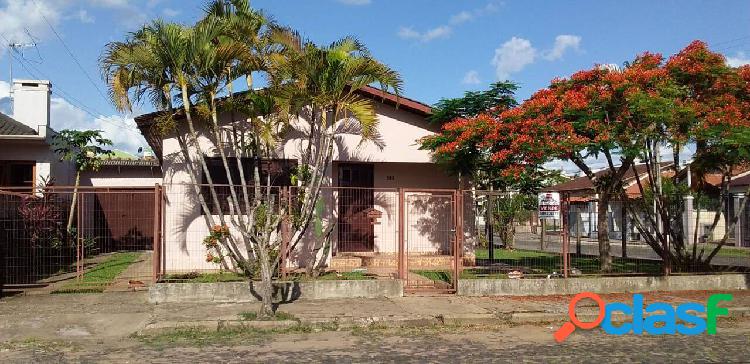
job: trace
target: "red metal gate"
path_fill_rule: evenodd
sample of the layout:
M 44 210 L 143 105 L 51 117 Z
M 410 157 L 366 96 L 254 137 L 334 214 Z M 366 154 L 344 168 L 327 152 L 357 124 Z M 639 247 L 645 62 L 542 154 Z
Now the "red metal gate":
M 428 291 L 433 292 L 455 292 L 461 267 L 462 245 L 462 211 L 461 194 L 454 190 L 428 190 L 402 189 L 400 195 L 400 247 L 399 252 L 400 276 L 405 282 L 405 289 L 410 292 Z

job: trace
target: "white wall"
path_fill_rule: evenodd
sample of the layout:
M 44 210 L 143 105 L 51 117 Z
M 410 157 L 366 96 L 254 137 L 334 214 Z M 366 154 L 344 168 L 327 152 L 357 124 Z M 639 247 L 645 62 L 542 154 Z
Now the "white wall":
M 161 171 L 159 167 L 134 167 L 130 166 L 124 167 L 105 166 L 98 171 L 87 171 L 82 174 L 81 179 L 81 185 L 99 187 L 154 187 L 157 183 L 161 185 L 162 181 Z
M 36 168 L 35 183 L 37 186 L 44 181 L 48 181 L 52 176 L 56 185 L 71 185 L 74 181 L 75 174 L 73 165 L 69 162 L 65 161 L 60 161 L 60 157 L 52 151 L 49 145 L 45 142 L 41 140 L 11 140 L 5 139 L 0 141 L 0 160 L 11 161 L 36 161 Z

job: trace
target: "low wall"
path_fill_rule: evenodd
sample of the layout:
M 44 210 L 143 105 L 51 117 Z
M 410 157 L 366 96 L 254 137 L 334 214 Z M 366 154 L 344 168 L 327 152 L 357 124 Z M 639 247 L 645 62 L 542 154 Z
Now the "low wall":
M 746 289 L 750 287 L 750 275 L 742 274 L 724 274 L 720 275 L 702 275 L 655 277 L 614 277 L 551 279 L 465 279 L 459 280 L 457 294 L 465 296 L 512 296 L 563 295 L 576 294 L 581 292 L 608 293 L 632 293 L 654 291 L 711 290 L 727 290 Z
M 280 302 L 289 302 L 297 300 L 307 300 L 345 298 L 360 298 L 403 297 L 403 280 L 341 280 L 339 281 L 283 282 L 274 283 L 274 295 L 276 300 Z M 180 302 L 251 302 L 260 300 L 257 288 L 253 288 L 253 284 L 246 282 L 224 282 L 220 283 L 156 283 L 149 289 L 149 303 Z

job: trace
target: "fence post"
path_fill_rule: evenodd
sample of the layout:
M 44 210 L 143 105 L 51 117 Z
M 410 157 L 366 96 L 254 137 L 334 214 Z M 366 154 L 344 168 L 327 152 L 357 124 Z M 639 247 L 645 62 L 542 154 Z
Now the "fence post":
M 76 248 L 77 252 L 76 265 L 76 279 L 81 280 L 83 273 L 83 266 L 82 259 L 83 261 L 82 236 L 82 195 L 79 190 L 77 195 L 75 196 L 77 208 L 75 212 L 77 221 L 76 222 Z
M 281 278 L 286 280 L 287 274 L 286 265 L 287 267 L 289 243 L 291 238 L 290 233 L 290 220 L 289 218 L 291 206 L 291 195 L 289 186 L 282 189 L 282 197 L 287 203 L 282 220 L 281 232 L 282 238 L 280 252 L 280 258 L 279 267 Z
M 399 216 L 398 225 L 398 273 L 399 279 L 406 280 L 406 261 L 405 246 L 404 235 L 405 203 L 405 193 L 404 188 L 398 188 L 398 218 Z
M 152 271 L 152 283 L 157 283 L 161 275 L 161 233 L 162 207 L 161 209 L 162 193 L 162 189 L 161 185 L 157 183 L 154 187 L 154 196 L 153 235 Z
M 458 290 L 459 279 L 462 269 L 463 236 L 463 196 L 460 190 L 456 190 L 454 193 L 455 209 L 454 207 L 455 221 L 455 233 L 454 260 L 455 258 L 454 266 L 455 270 L 454 275 L 454 289 Z
M 743 223 L 744 215 L 747 210 L 741 212 L 739 208 L 743 201 L 746 196 L 742 193 L 735 193 L 734 196 L 734 203 L 735 217 L 737 217 L 737 221 L 735 225 L 735 246 L 743 246 L 745 238 L 742 233 L 744 228 Z
M 628 233 L 629 227 L 628 229 L 627 212 L 627 206 L 628 200 L 627 196 L 623 196 L 621 206 L 621 237 L 622 243 L 621 241 L 622 258 L 627 258 L 627 249 Z
M 540 251 L 544 251 L 545 246 L 544 243 L 545 237 L 546 223 L 546 219 L 540 219 L 540 225 L 541 229 L 540 236 Z
M 494 262 L 494 216 L 493 212 L 494 202 L 492 193 L 490 192 L 487 196 L 487 214 L 486 223 L 488 226 L 487 230 L 488 234 L 488 251 L 490 263 Z
M 568 205 L 568 197 L 566 193 L 561 202 L 561 220 L 562 243 L 563 265 L 563 274 L 564 278 L 568 278 L 569 270 L 569 234 L 568 230 L 569 226 Z
M 581 255 L 581 224 L 582 222 L 580 208 L 579 210 L 577 207 L 575 217 L 576 215 L 576 255 L 579 256 Z

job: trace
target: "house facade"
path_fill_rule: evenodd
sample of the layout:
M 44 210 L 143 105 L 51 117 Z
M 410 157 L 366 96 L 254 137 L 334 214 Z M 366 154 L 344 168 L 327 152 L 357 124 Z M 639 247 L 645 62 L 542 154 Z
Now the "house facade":
M 698 231 L 698 241 L 720 241 L 727 232 L 729 219 L 741 212 L 734 210 L 745 196 L 739 191 L 746 187 L 750 172 L 745 168 L 738 168 L 733 174 L 729 192 L 730 196 L 724 210 L 718 211 L 720 224 L 711 232 L 719 204 L 721 179 L 721 174 L 707 174 L 701 181 L 695 176 L 690 180 L 693 191 L 701 190 L 704 197 L 700 202 L 690 196 L 685 197 L 683 212 L 683 226 L 689 231 Z M 573 237 L 578 236 L 596 239 L 599 201 L 590 179 L 584 176 L 545 189 L 570 195 L 570 220 L 569 232 Z M 623 209 L 623 204 L 617 196 L 608 205 L 608 222 L 610 239 L 625 240 L 629 242 L 642 242 L 643 239 L 635 226 L 632 215 Z M 622 179 L 623 187 L 630 199 L 641 199 L 640 184 L 647 189 L 649 184 L 646 165 L 635 165 L 636 174 L 629 170 Z M 741 237 L 737 239 L 743 228 L 739 226 L 745 218 L 743 214 L 734 231 L 729 231 L 729 243 L 738 246 L 750 246 L 750 241 L 746 242 Z M 666 162 L 661 165 L 662 178 L 672 178 L 674 174 L 673 163 Z M 687 184 L 686 178 L 689 168 L 680 168 L 678 179 Z M 646 212 L 642 212 L 641 221 L 645 219 Z M 694 234 L 688 234 L 688 238 L 691 242 Z M 607 172 L 602 170 L 598 176 Z
M 61 185 L 69 185 L 73 181 L 74 169 L 71 163 L 60 160 L 59 156 L 52 149 L 52 139 L 55 132 L 50 127 L 50 98 L 52 85 L 49 81 L 41 80 L 14 80 L 12 86 L 13 116 L 0 114 L 0 187 L 11 188 L 30 192 L 36 187 L 50 183 Z
M 395 262 L 400 234 L 404 234 L 412 252 L 428 255 L 440 255 L 451 251 L 451 227 L 435 221 L 448 221 L 451 210 L 450 190 L 459 188 L 459 181 L 431 161 L 429 151 L 419 149 L 418 140 L 436 132 L 438 127 L 428 123 L 427 118 L 431 113 L 429 105 L 368 87 L 356 91 L 360 96 L 374 100 L 378 124 L 374 141 L 365 141 L 355 132 L 341 132 L 334 147 L 332 162 L 327 168 L 318 208 L 324 225 L 332 228 L 327 232 L 332 245 L 324 260 L 329 267 L 350 268 L 363 264 L 363 259 L 376 255 L 387 256 L 385 265 Z M 165 199 L 163 244 L 165 273 L 218 269 L 217 265 L 206 261 L 206 250 L 202 243 L 208 231 L 180 150 L 178 138 L 182 135 L 179 131 L 171 135 L 159 136 L 153 127 L 157 113 L 136 117 L 136 122 L 162 163 Z M 277 158 L 288 165 L 296 165 L 304 138 L 297 138 L 291 133 L 279 146 Z M 203 131 L 199 131 L 199 141 L 209 164 L 217 162 L 217 151 Z M 400 214 L 398 200 L 399 188 L 407 189 L 403 214 L 408 215 L 404 226 L 399 230 Z M 302 242 L 303 246 L 313 244 L 322 237 L 311 227 Z M 292 270 L 307 259 L 292 251 Z M 294 131 L 305 130 L 306 120 L 299 119 Z M 229 115 L 219 115 L 223 125 L 229 123 Z M 348 121 L 338 120 L 341 126 Z M 218 173 L 226 173 L 220 167 Z

